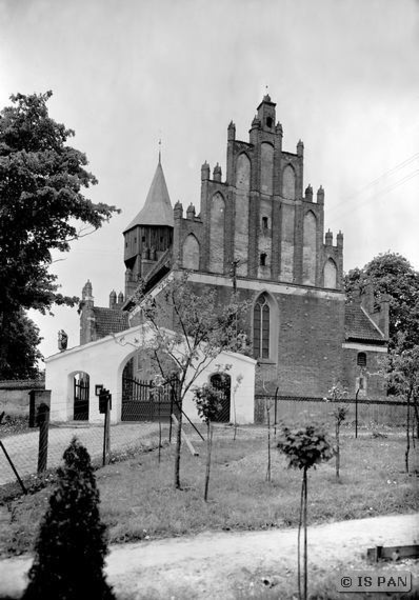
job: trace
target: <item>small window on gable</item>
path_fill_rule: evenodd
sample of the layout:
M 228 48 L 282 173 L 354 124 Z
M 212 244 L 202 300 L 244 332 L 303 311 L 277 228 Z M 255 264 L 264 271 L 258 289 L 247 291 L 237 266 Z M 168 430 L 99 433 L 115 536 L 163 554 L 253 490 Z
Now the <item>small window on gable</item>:
M 262 253 L 260 256 L 260 266 L 266 266 L 267 253 Z
M 361 367 L 366 367 L 367 362 L 366 353 L 362 352 L 359 352 L 357 356 L 357 365 Z
M 262 230 L 264 231 L 268 230 L 269 222 L 268 217 L 264 216 L 262 218 Z
M 267 127 L 271 128 L 273 125 L 273 118 L 269 116 L 269 117 L 266 118 L 266 123 Z
M 146 240 L 145 236 L 142 236 L 142 242 L 144 243 Z

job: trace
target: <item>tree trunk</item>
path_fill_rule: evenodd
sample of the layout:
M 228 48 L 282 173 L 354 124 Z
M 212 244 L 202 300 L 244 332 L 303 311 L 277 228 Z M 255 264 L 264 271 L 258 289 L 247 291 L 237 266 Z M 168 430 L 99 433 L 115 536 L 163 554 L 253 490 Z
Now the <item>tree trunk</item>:
M 267 418 L 267 442 L 268 446 L 267 451 L 267 470 L 265 478 L 265 480 L 270 482 L 271 480 L 271 443 L 270 437 L 271 439 L 270 417 L 270 407 L 266 406 Z
M 338 421 L 336 423 L 336 479 L 339 480 L 340 472 L 340 436 L 339 438 L 340 432 L 340 425 Z
M 204 499 L 206 503 L 208 500 L 208 495 L 210 475 L 211 460 L 212 446 L 213 430 L 212 425 L 209 420 L 207 423 L 207 452 L 206 471 L 205 482 Z
M 307 564 L 307 468 L 304 468 L 303 476 L 304 496 L 304 500 L 303 505 L 304 509 L 303 513 L 304 533 L 304 597 L 303 595 L 304 600 L 307 600 L 308 575 Z
M 405 461 L 405 465 L 406 473 L 409 473 L 409 463 L 410 443 L 410 393 L 407 399 L 407 404 L 406 427 L 406 442 Z
M 176 489 L 181 489 L 180 480 L 180 457 L 181 453 L 182 433 L 182 419 L 183 415 L 182 410 L 182 404 L 183 403 L 179 402 L 179 409 L 177 433 L 176 441 L 175 458 L 174 485 Z

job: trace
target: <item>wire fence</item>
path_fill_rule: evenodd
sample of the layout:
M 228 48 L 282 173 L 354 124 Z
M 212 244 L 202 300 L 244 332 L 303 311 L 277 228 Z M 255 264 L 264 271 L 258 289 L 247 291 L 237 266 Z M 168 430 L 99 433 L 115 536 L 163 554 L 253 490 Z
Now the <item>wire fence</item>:
M 272 422 L 287 421 L 321 420 L 326 423 L 333 420 L 332 414 L 336 403 L 319 398 L 277 397 L 273 396 L 257 395 L 255 399 L 255 423 L 266 423 L 266 408 L 270 407 L 270 417 Z M 388 400 L 344 399 L 338 403 L 347 407 L 346 424 L 351 424 L 355 427 L 402 427 L 406 424 L 407 402 Z M 411 409 L 413 414 L 413 405 Z
M 43 477 L 48 477 L 62 462 L 64 452 L 75 436 L 87 449 L 95 466 L 100 466 L 117 458 L 122 458 L 140 450 L 147 450 L 167 441 L 169 437 L 169 425 L 156 422 L 122 423 L 109 426 L 108 442 L 110 447 L 105 449 L 106 443 L 104 425 L 84 423 L 49 424 L 47 419 L 46 424 L 40 423 L 38 427 L 13 435 L 2 435 L 2 427 L 0 423 L 0 502 L 21 492 L 27 491 Z

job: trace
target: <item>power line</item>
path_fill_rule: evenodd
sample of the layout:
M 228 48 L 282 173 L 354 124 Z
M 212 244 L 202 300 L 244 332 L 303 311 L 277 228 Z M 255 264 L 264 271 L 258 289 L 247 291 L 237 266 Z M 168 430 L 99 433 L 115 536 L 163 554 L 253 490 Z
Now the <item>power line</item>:
M 342 204 L 346 204 L 350 200 L 366 192 L 370 188 L 374 187 L 389 176 L 394 174 L 406 167 L 418 159 L 419 159 L 419 153 L 416 153 L 403 161 L 394 167 L 385 172 L 377 178 L 364 185 L 360 189 L 349 195 L 333 206 L 328 209 L 329 214 L 339 208 Z M 417 175 L 418 170 L 416 170 L 399 181 L 394 184 L 394 189 L 406 181 Z M 349 206 L 353 208 L 354 204 L 353 203 Z

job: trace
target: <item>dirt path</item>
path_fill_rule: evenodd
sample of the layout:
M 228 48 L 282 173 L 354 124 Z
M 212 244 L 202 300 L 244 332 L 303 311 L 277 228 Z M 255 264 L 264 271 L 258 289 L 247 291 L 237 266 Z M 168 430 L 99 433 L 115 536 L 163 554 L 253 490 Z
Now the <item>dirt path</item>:
M 290 579 L 295 579 L 297 533 L 295 529 L 236 533 L 207 533 L 192 537 L 161 540 L 112 547 L 107 562 L 108 579 L 118 594 L 129 596 L 130 600 L 157 598 L 180 600 L 193 599 L 214 600 L 235 598 L 239 588 L 242 587 L 242 598 L 252 597 L 249 591 L 250 576 L 256 572 L 272 577 L 276 575 Z M 391 545 L 419 543 L 419 519 L 417 515 L 399 515 L 343 522 L 310 527 L 309 533 L 309 546 L 310 568 L 332 569 L 339 563 L 347 564 L 359 560 L 369 547 L 377 545 Z M 32 561 L 28 556 L 0 561 L 0 593 L 18 595 L 25 586 L 25 575 Z

